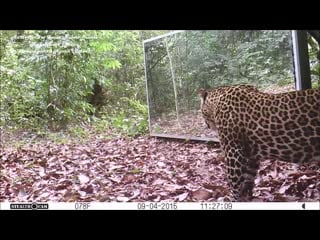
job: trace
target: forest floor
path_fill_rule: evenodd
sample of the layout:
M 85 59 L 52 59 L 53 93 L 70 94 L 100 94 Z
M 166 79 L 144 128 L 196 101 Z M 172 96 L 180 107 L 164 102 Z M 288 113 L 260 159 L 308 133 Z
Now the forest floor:
M 115 201 L 119 202 L 168 201 L 184 202 L 215 201 L 224 201 L 224 197 L 229 193 L 225 171 L 223 156 L 218 144 L 202 142 L 163 139 L 144 136 L 133 138 L 127 138 L 105 139 L 105 136 L 93 135 L 84 142 L 71 141 L 59 143 L 44 139 L 26 143 L 18 146 L 3 145 L 0 151 L 0 201 L 39 202 L 54 201 L 58 202 L 91 201 L 108 202 Z M 254 201 L 320 201 L 320 169 L 275 161 L 263 161 L 256 179 L 254 191 Z

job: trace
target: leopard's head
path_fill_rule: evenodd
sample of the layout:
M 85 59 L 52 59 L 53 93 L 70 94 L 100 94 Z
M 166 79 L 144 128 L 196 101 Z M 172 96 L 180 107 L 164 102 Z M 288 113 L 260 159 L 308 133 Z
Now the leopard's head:
M 231 113 L 236 113 L 235 106 L 241 101 L 243 101 L 242 97 L 247 95 L 242 93 L 253 92 L 258 92 L 258 89 L 256 87 L 248 85 L 237 85 L 232 87 L 228 86 L 222 86 L 211 89 L 201 89 L 198 91 L 201 101 L 201 106 L 200 106 L 203 117 L 207 126 L 211 129 L 215 130 L 228 122 L 226 118 Z
M 200 106 L 201 112 L 205 122 L 206 126 L 211 129 L 216 130 L 216 124 L 214 119 L 215 113 L 215 109 L 214 105 L 215 101 L 214 102 L 214 97 L 211 91 L 204 89 L 200 89 L 198 92 L 201 101 Z

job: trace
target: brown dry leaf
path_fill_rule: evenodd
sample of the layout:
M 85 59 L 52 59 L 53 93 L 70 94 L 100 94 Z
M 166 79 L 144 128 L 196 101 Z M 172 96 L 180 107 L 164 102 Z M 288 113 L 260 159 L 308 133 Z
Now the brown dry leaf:
M 169 182 L 167 180 L 161 179 L 157 179 L 151 184 L 154 185 L 164 185 L 162 184 Z
M 87 193 L 88 194 L 92 194 L 94 191 L 94 187 L 90 184 L 86 186 L 81 188 L 81 191 L 83 191 Z
M 135 180 L 136 178 L 137 177 L 133 174 L 127 174 L 123 177 L 122 182 L 127 183 L 129 183 Z
M 166 164 L 163 162 L 159 162 L 158 161 L 157 166 L 161 168 L 166 167 Z
M 84 174 L 80 174 L 79 173 L 78 178 L 80 182 L 80 184 L 84 184 L 89 182 L 90 180 L 90 178 Z
M 281 195 L 282 194 L 286 193 L 286 191 L 292 186 L 290 185 L 282 185 L 278 191 Z
M 175 201 L 176 200 L 180 202 L 183 202 L 188 196 L 189 194 L 190 193 L 187 192 L 183 193 L 175 197 Z
M 122 202 L 127 202 L 131 199 L 130 198 L 123 196 L 119 196 L 115 199 L 117 199 L 117 201 Z
M 44 167 L 39 167 L 39 176 L 42 177 L 46 176 L 46 171 Z
M 166 191 L 171 192 L 175 192 L 177 190 L 185 188 L 183 187 L 185 186 L 181 186 L 176 184 L 172 184 L 166 183 L 168 184 L 164 184 L 163 189 Z
M 18 198 L 24 198 L 28 195 L 27 194 L 25 190 L 24 187 L 20 186 L 22 187 L 19 187 L 18 194 Z
M 197 190 L 192 193 L 192 197 L 197 200 L 208 200 L 212 195 L 212 193 L 206 190 L 200 189 L 198 190 Z

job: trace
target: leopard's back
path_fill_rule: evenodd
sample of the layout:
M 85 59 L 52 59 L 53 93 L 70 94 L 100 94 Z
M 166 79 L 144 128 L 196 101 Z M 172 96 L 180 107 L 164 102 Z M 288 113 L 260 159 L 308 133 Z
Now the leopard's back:
M 262 160 L 266 158 L 298 163 L 307 162 L 314 160 L 319 160 L 320 156 L 320 90 L 312 89 L 308 90 L 277 94 L 255 93 L 249 93 L 247 107 L 243 121 L 245 132 L 246 143 L 250 149 L 248 153 L 251 156 Z

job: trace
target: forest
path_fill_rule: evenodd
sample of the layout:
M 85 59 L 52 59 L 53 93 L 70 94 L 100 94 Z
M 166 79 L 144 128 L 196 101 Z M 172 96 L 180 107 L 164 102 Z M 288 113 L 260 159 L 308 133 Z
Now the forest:
M 250 84 L 272 93 L 294 90 L 294 74 L 291 33 L 287 30 L 263 31 L 175 31 L 163 30 L 0 30 L 0 201 L 15 201 L 19 202 L 44 201 L 68 202 L 77 201 L 121 202 L 162 201 L 223 201 L 228 190 L 222 153 L 218 141 L 192 141 L 192 137 L 216 137 L 215 133 L 208 131 L 199 113 L 198 89 L 233 84 Z M 262 164 L 256 182 L 255 195 L 256 201 L 312 201 L 320 199 L 319 170 L 310 169 L 304 166 L 267 161 Z M 308 35 L 308 42 L 312 87 L 320 87 L 320 42 L 317 31 Z M 152 134 L 166 134 L 185 137 L 181 140 L 153 137 Z

